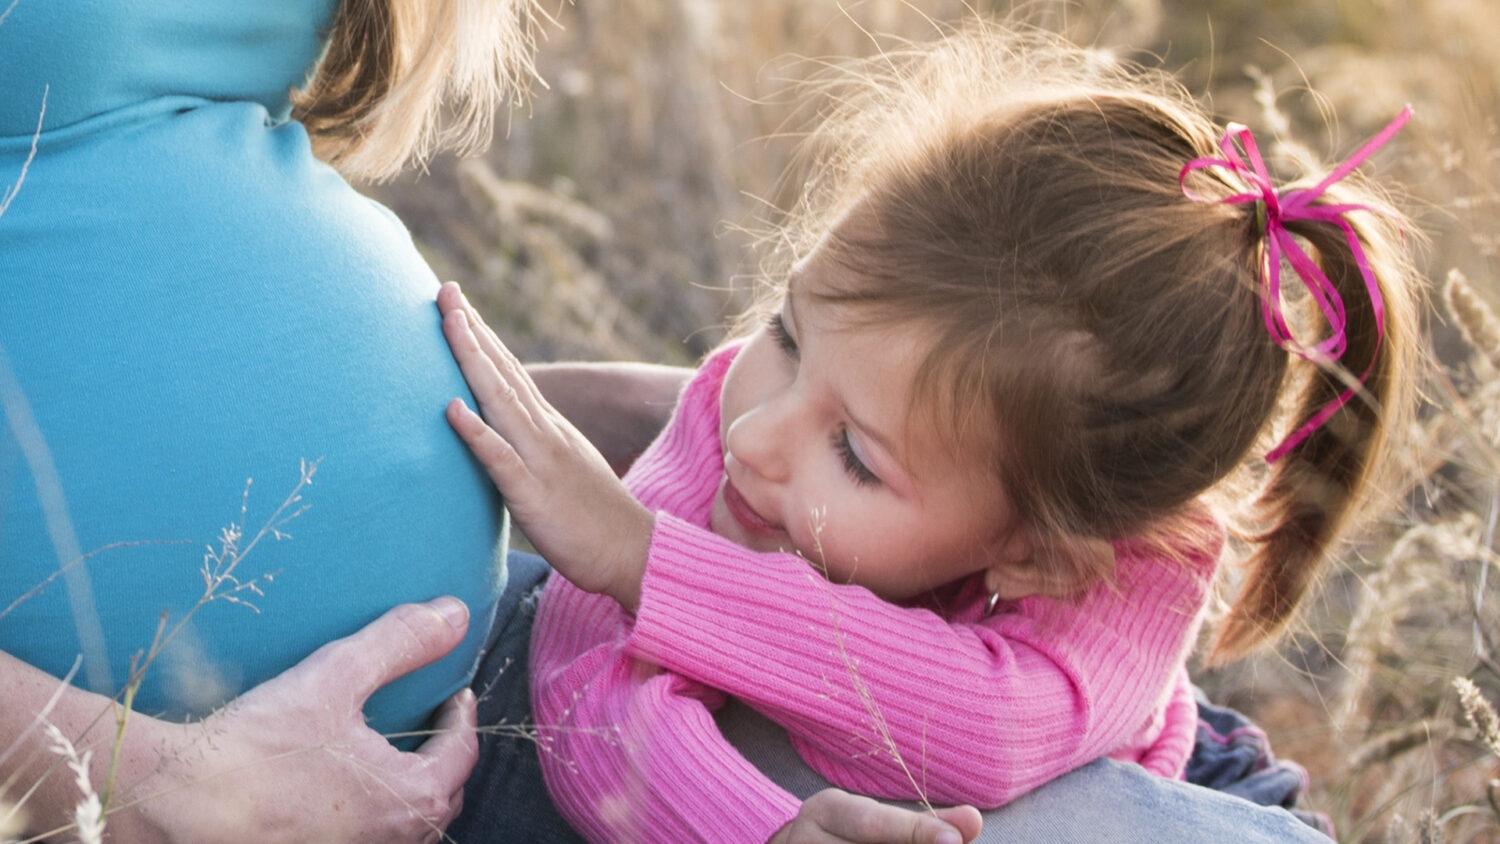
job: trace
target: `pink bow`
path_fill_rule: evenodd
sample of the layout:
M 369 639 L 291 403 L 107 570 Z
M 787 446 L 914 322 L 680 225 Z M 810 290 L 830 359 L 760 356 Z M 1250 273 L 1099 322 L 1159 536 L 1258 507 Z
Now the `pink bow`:
M 1278 345 L 1303 358 L 1322 363 L 1339 361 L 1347 348 L 1345 304 L 1333 284 L 1294 239 L 1285 223 L 1305 219 L 1333 224 L 1343 232 L 1365 283 L 1376 323 L 1377 351 L 1384 334 L 1384 302 L 1358 237 L 1344 215 L 1354 211 L 1393 214 L 1390 210 L 1357 203 L 1314 205 L 1328 187 L 1348 175 L 1385 144 L 1412 118 L 1412 108 L 1408 104 L 1390 123 L 1312 188 L 1280 191 L 1273 185 L 1250 129 L 1238 123 L 1230 123 L 1219 143 L 1224 158 L 1200 157 L 1189 162 L 1180 170 L 1179 183 L 1185 196 L 1198 202 L 1261 203 L 1267 240 L 1262 262 L 1262 314 L 1268 331 Z M 1281 295 L 1281 263 L 1284 255 L 1302 281 L 1331 327 L 1329 336 L 1309 347 L 1294 339 L 1287 325 Z M 1194 193 L 1187 187 L 1186 180 L 1193 171 L 1215 167 L 1227 169 L 1250 185 L 1251 190 L 1217 200 Z M 1353 397 L 1358 388 L 1351 387 L 1327 404 L 1265 456 L 1267 463 L 1274 463 L 1307 438 Z M 1358 379 L 1362 387 L 1373 369 L 1373 360 Z M 1236 142 L 1245 150 L 1242 158 Z

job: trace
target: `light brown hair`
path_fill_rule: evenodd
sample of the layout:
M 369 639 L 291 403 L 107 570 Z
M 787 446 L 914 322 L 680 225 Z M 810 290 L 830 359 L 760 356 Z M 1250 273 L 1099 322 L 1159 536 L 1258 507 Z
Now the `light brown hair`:
M 1348 349 L 1339 366 L 1322 369 L 1293 360 L 1270 338 L 1261 318 L 1258 269 L 1265 241 L 1253 205 L 1194 202 L 1179 189 L 1179 169 L 1192 158 L 1214 155 L 1220 131 L 1191 96 L 1167 74 L 1121 63 L 1049 36 L 986 25 L 967 28 L 938 41 L 843 67 L 819 83 L 820 120 L 803 146 L 807 191 L 777 235 L 767 269 L 774 280 L 815 246 L 833 251 L 855 281 L 814 294 L 873 319 L 925 322 L 934 336 L 916 387 L 915 411 L 954 429 L 955 439 L 987 446 L 995 472 L 1040 547 L 1066 551 L 1070 544 L 1178 533 L 1203 521 L 1187 518 L 1200 500 L 1345 389 L 1374 360 L 1364 391 L 1268 471 L 1255 505 L 1262 528 L 1252 536 L 1243 585 L 1217 631 L 1210 659 L 1237 658 L 1283 630 L 1386 458 L 1389 431 L 1403 430 L 1414 403 L 1413 374 L 1419 359 L 1419 285 L 1396 216 L 1350 215 L 1385 298 L 1385 338 L 1379 344 L 1370 300 L 1343 234 L 1331 224 L 1290 223 L 1348 306 Z M 1353 176 L 1328 189 L 1320 203 L 1389 203 Z M 1231 176 L 1210 172 L 1193 176 L 1195 191 L 1221 197 L 1246 190 Z M 1325 330 L 1304 302 L 1289 306 L 1304 338 Z M 1057 572 L 1064 581 L 1097 580 L 1110 572 Z M 863 215 L 860 226 L 837 226 L 851 214 Z
M 332 23 L 327 49 L 306 89 L 293 93 L 294 116 L 307 127 L 317 154 L 351 178 L 369 180 L 389 179 L 410 162 L 422 163 L 436 150 L 476 151 L 488 145 L 494 133 L 494 112 L 502 102 L 522 102 L 534 73 L 532 61 L 541 10 L 533 0 L 341 0 Z

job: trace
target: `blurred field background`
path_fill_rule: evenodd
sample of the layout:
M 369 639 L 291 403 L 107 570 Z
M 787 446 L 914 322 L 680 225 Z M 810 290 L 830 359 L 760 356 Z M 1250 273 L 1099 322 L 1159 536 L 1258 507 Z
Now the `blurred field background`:
M 1409 441 L 1411 480 L 1390 489 L 1391 514 L 1368 527 L 1329 577 L 1296 633 L 1277 652 L 1196 677 L 1215 699 L 1249 712 L 1266 727 L 1279 754 L 1304 763 L 1311 776 L 1310 807 L 1330 814 L 1345 841 L 1500 841 L 1500 725 L 1471 696 L 1468 716 L 1453 683 L 1469 677 L 1489 701 L 1500 693 L 1500 598 L 1493 541 L 1500 498 L 1500 323 L 1487 307 L 1500 296 L 1495 280 L 1499 233 L 1500 2 L 1493 0 L 1092 0 L 1032 3 L 1017 12 L 1007 3 L 793 0 L 620 0 L 563 5 L 547 0 L 558 24 L 547 27 L 538 65 L 545 84 L 486 156 L 433 161 L 428 173 L 371 190 L 403 217 L 441 277 L 459 279 L 522 359 L 634 359 L 689 364 L 723 337 L 725 323 L 744 305 L 756 265 L 746 230 L 766 226 L 795 195 L 796 185 L 779 183 L 798 128 L 787 83 L 817 69 L 816 58 L 870 54 L 890 36 L 921 39 L 968 17 L 1012 14 L 1113 54 L 1172 69 L 1219 117 L 1249 123 L 1288 175 L 1303 161 L 1342 158 L 1410 101 L 1418 118 L 1367 171 L 1403 187 L 1403 203 L 1432 242 L 1421 258 L 1431 286 L 1431 328 L 1436 361 L 1421 422 Z

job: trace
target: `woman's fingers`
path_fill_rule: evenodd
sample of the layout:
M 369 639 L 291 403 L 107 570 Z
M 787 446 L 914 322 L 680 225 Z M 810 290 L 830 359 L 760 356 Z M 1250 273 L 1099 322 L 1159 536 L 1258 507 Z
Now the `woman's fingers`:
M 408 604 L 397 606 L 352 635 L 324 645 L 291 670 L 307 677 L 331 699 L 350 695 L 357 711 L 374 691 L 396 679 L 445 656 L 463 639 L 469 620 L 468 608 L 455 597 L 443 597 L 424 604 Z
M 461 814 L 464 803 L 464 787 L 460 786 L 455 792 L 453 796 L 450 800 L 449 817 L 449 825 Z
M 464 785 L 478 758 L 478 741 L 476 731 L 476 700 L 472 691 L 465 688 L 450 698 L 440 710 L 433 727 L 434 733 L 415 752 L 434 781 L 437 791 L 448 796 L 449 815 L 443 825 L 452 820 L 461 804 Z
M 415 789 L 411 808 L 426 830 L 428 842 L 444 840 L 442 832 L 456 819 L 463 806 L 464 786 L 478 758 L 478 744 L 475 726 L 477 705 L 473 692 L 466 687 L 448 699 L 439 710 L 433 726 L 433 734 L 410 757 L 423 770 L 420 775 L 406 774 L 404 784 Z

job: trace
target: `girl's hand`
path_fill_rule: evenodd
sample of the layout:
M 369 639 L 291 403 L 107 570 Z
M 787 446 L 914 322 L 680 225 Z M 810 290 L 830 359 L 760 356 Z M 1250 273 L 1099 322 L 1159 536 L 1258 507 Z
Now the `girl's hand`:
M 445 283 L 438 297 L 445 335 L 483 414 L 482 418 L 457 398 L 446 408 L 449 422 L 478 458 L 501 491 L 516 522 L 543 557 L 564 576 L 583 590 L 610 595 L 630 612 L 638 606 L 641 580 L 654 526 L 654 517 L 630 495 L 598 450 L 544 398 L 523 367 L 470 306 L 455 283 Z
M 617 476 L 622 476 L 665 427 L 684 387 L 696 371 L 691 368 L 632 362 L 565 362 L 561 363 L 527 363 L 526 370 L 550 404 L 572 422 L 604 456 Z
M 128 723 L 121 782 L 131 788 L 108 817 L 109 838 L 116 841 L 189 842 L 436 842 L 462 807 L 463 787 L 478 757 L 474 693 L 464 688 L 439 709 L 431 737 L 414 752 L 400 752 L 364 722 L 364 701 L 378 688 L 445 655 L 462 640 L 469 619 L 465 606 L 454 598 L 444 598 L 422 605 L 400 605 L 352 636 L 325 645 L 292 668 L 254 688 L 199 724 L 180 724 L 133 715 Z
M 830 788 L 815 794 L 804 802 L 797 817 L 776 833 L 768 844 L 962 844 L 973 840 L 980 832 L 982 820 L 977 810 L 966 806 L 937 809 L 936 815 L 885 805 L 869 798 Z

